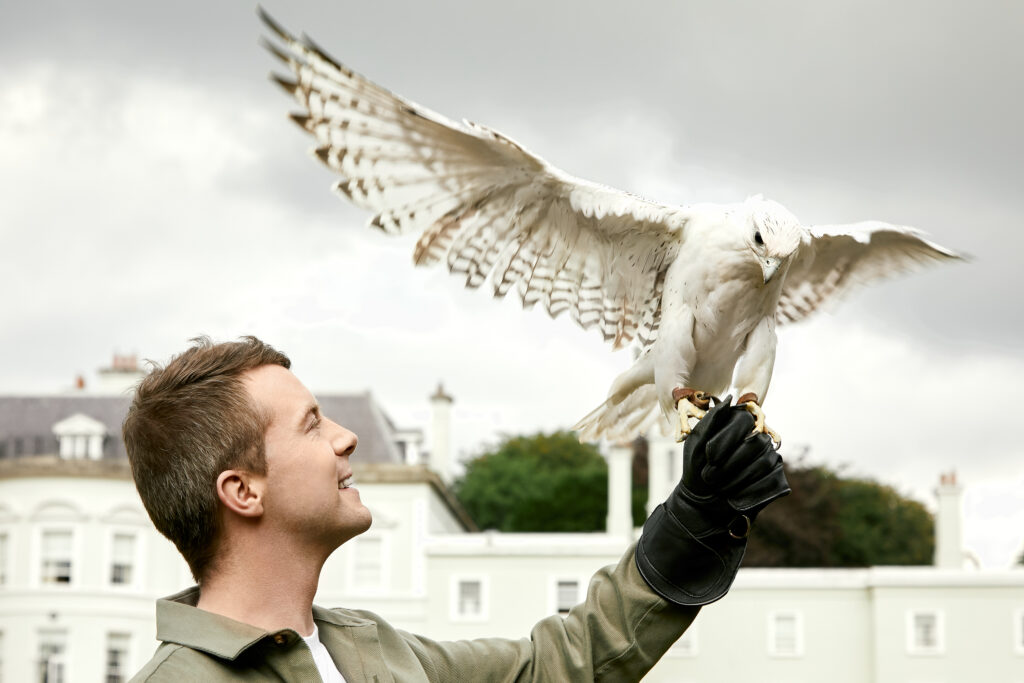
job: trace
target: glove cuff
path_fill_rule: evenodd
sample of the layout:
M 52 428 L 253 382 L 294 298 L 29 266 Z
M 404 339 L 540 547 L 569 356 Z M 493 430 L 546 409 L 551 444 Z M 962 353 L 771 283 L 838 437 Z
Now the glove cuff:
M 635 558 L 640 573 L 649 586 L 663 598 L 678 605 L 689 606 L 706 605 L 723 597 L 730 588 L 745 553 L 746 543 L 745 535 L 749 528 L 750 518 L 738 514 L 727 528 L 691 529 L 663 504 L 657 507 L 645 524 L 643 533 L 636 547 Z M 673 506 L 688 519 L 701 518 L 701 512 L 684 503 L 685 511 Z M 737 525 L 735 520 L 745 521 Z

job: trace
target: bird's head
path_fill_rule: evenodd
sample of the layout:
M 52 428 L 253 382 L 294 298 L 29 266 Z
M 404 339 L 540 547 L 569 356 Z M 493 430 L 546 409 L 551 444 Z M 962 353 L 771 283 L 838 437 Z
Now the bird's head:
M 759 195 L 747 200 L 745 204 L 749 212 L 747 243 L 757 260 L 762 271 L 764 283 L 768 283 L 792 257 L 801 243 L 803 229 L 796 217 L 778 203 L 764 199 Z

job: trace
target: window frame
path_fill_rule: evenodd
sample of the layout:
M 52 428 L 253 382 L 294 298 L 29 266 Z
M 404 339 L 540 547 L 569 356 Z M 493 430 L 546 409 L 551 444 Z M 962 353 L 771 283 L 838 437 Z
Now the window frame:
M 768 612 L 766 633 L 767 637 L 766 650 L 769 657 L 776 658 L 788 659 L 801 658 L 805 655 L 804 617 L 801 610 L 790 608 L 772 610 Z M 793 639 L 793 651 L 779 650 L 779 634 L 778 629 L 779 619 L 792 617 L 794 630 Z
M 451 622 L 472 623 L 479 623 L 489 621 L 490 617 L 490 585 L 489 576 L 482 574 L 464 574 L 460 573 L 449 575 L 449 618 Z M 478 614 L 467 614 L 460 611 L 461 584 L 472 582 L 480 584 L 480 610 Z
M 131 677 L 134 672 L 131 664 L 132 656 L 132 633 L 123 631 L 108 631 L 107 634 L 104 661 L 104 671 L 103 675 L 105 683 L 111 683 L 110 658 L 110 653 L 115 650 L 111 646 L 115 639 L 122 639 L 124 647 L 120 652 L 124 655 L 120 663 L 120 670 L 118 683 L 126 683 Z
M 0 586 L 6 587 L 11 585 L 11 548 L 13 544 L 12 539 L 13 534 L 11 530 L 7 528 L 0 528 Z
M 379 533 L 367 532 L 355 538 L 350 543 L 346 566 L 346 582 L 350 590 L 361 595 L 378 596 L 385 594 L 390 590 L 391 582 L 391 535 L 386 533 Z M 357 564 L 362 548 L 366 541 L 380 542 L 380 569 L 377 583 L 373 585 L 357 584 Z
M 666 653 L 667 656 L 675 658 L 695 658 L 699 653 L 699 636 L 696 622 L 693 622 L 681 636 L 673 644 Z M 685 643 L 685 646 L 680 646 L 681 643 Z
M 548 609 L 549 613 L 564 617 L 572 608 L 584 601 L 588 583 L 587 579 L 578 575 L 559 574 L 557 575 L 550 575 L 548 579 Z M 576 598 L 572 605 L 564 612 L 560 611 L 559 596 L 559 583 L 570 582 L 576 583 Z
M 906 610 L 905 622 L 906 636 L 906 651 L 909 656 L 920 656 L 924 657 L 941 656 L 945 655 L 945 623 L 943 610 L 936 608 L 911 608 Z M 930 647 L 921 645 L 916 642 L 916 616 L 929 615 L 935 617 L 935 645 Z
M 137 590 L 141 588 L 142 561 L 145 556 L 142 549 L 143 541 L 143 536 L 137 528 L 126 527 L 119 525 L 108 529 L 105 559 L 106 559 L 103 580 L 106 587 L 116 590 L 124 591 Z M 113 578 L 116 540 L 117 536 L 129 536 L 132 540 L 131 573 L 131 580 L 123 583 L 114 583 Z
M 71 642 L 66 628 L 55 628 L 45 627 L 37 629 L 34 665 L 37 673 L 40 672 L 43 663 L 42 654 L 42 646 L 51 638 L 61 644 L 59 663 L 61 667 L 61 674 L 55 683 L 66 683 L 69 678 L 69 664 L 71 660 L 70 653 Z
M 78 525 L 72 524 L 49 523 L 40 524 L 36 531 L 34 542 L 35 547 L 33 569 L 33 586 L 41 588 L 63 590 L 79 586 L 81 582 L 81 564 L 77 560 L 81 555 L 80 551 L 81 535 Z M 46 535 L 52 533 L 68 533 L 71 537 L 69 556 L 69 582 L 50 582 L 44 580 L 43 564 L 45 560 L 44 550 L 44 539 Z
M 1020 656 L 1024 656 L 1024 607 L 1017 607 L 1013 612 L 1013 625 L 1011 629 L 1013 636 L 1013 650 L 1016 655 Z

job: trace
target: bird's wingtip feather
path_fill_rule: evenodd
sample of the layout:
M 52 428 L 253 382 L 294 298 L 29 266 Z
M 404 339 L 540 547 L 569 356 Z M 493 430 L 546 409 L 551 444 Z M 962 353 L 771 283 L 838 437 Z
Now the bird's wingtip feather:
M 265 10 L 262 5 L 257 4 L 257 15 L 264 24 L 268 28 L 286 42 L 290 42 L 294 41 L 294 37 Z
M 300 37 L 300 42 L 337 70 L 343 72 L 348 72 L 349 70 L 333 57 L 322 47 L 317 43 L 306 33 L 302 33 Z
M 294 94 L 298 86 L 297 82 L 287 77 L 272 72 L 269 76 L 270 80 L 278 84 L 283 89 L 290 94 Z

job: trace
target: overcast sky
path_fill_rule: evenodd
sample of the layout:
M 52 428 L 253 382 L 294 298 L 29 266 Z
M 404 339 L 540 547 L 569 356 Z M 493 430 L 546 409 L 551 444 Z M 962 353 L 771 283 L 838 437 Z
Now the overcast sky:
M 455 119 L 468 118 L 497 128 L 570 173 L 666 202 L 737 201 L 757 192 L 783 203 L 807 225 L 875 219 L 918 227 L 973 259 L 861 290 L 828 313 L 783 331 L 767 414 L 792 456 L 808 446 L 808 459 L 876 478 L 930 505 L 940 472 L 955 469 L 966 487 L 967 545 L 990 567 L 1006 566 L 1022 549 L 1024 522 L 1024 452 L 1017 387 L 1024 385 L 1024 310 L 1019 283 L 1024 203 L 1023 3 L 1007 2 L 539 2 L 267 2 L 264 7 L 293 32 L 305 31 L 336 57 L 385 86 Z M 0 11 L 0 393 L 54 392 L 107 363 L 115 350 L 164 361 L 200 332 L 222 340 L 255 333 L 290 354 L 297 374 L 316 392 L 370 391 L 401 426 L 427 426 L 426 397 L 441 379 L 455 399 L 456 448 L 470 456 L 505 433 L 568 427 L 602 400 L 614 376 L 631 363 L 628 352 L 613 353 L 595 334 L 462 288 L 443 271 L 411 268 L 411 240 L 389 238 L 362 227 L 368 217 L 331 194 L 332 174 L 309 159 L 309 140 L 284 116 L 294 105 L 266 79 L 274 61 L 256 44 L 261 28 L 251 3 L 5 2 Z

